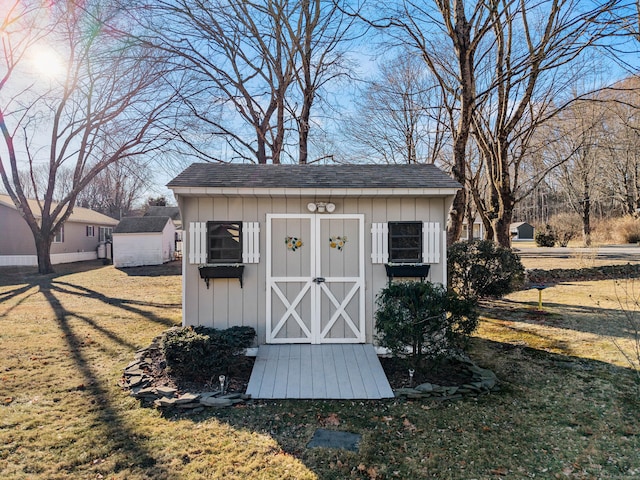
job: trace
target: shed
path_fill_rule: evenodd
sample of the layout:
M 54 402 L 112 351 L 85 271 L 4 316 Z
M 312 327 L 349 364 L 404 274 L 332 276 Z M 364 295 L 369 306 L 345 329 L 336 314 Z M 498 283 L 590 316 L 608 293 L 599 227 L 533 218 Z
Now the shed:
M 174 258 L 175 232 L 175 225 L 169 216 L 147 216 L 143 217 L 124 217 L 114 230 L 112 235 L 113 249 L 113 263 L 116 268 L 149 265 L 157 265 L 168 262 Z
M 511 236 L 513 240 L 534 240 L 534 227 L 526 222 L 518 222 L 510 224 L 510 230 Z
M 433 165 L 289 165 L 193 164 L 168 184 L 177 199 L 186 234 L 183 261 L 183 325 L 201 325 L 219 328 L 244 325 L 256 328 L 258 344 L 295 343 L 373 343 L 376 296 L 390 280 L 404 277 L 446 284 L 446 242 L 445 227 L 449 208 L 460 185 Z

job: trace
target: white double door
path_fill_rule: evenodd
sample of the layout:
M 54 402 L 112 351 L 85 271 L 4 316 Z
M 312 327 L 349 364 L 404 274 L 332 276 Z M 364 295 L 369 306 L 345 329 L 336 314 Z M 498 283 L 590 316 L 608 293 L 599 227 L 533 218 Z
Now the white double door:
M 267 256 L 266 293 L 267 343 L 361 343 L 365 341 L 364 300 L 364 216 L 356 214 L 268 214 L 267 219 Z

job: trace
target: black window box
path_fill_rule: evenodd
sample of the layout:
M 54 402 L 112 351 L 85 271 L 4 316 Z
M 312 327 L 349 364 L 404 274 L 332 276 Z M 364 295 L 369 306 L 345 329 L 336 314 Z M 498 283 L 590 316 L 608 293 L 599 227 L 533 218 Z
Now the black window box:
M 390 281 L 395 277 L 408 277 L 421 278 L 422 282 L 428 276 L 430 268 L 430 264 L 385 264 L 386 273 Z
M 209 280 L 213 278 L 238 278 L 242 289 L 243 283 L 243 278 L 244 264 L 238 264 L 231 265 L 223 264 L 219 265 L 208 265 L 200 266 L 199 269 L 200 277 L 206 282 L 207 290 L 209 287 Z

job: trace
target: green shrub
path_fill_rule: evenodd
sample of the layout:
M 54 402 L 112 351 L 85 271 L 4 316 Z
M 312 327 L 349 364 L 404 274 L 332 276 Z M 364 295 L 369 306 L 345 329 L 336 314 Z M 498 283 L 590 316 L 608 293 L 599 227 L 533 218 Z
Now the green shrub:
M 377 301 L 376 321 L 377 339 L 380 345 L 387 348 L 396 356 L 410 355 L 415 364 L 419 364 L 421 358 L 425 357 L 433 359 L 450 357 L 463 348 L 470 334 L 477 328 L 478 316 L 475 301 L 462 299 L 453 292 L 448 292 L 444 287 L 428 282 L 393 282 L 386 287 L 378 294 Z
M 449 287 L 465 298 L 500 297 L 517 290 L 524 282 L 524 268 L 518 255 L 510 249 L 499 245 L 489 240 L 482 240 L 470 242 L 456 242 L 448 249 L 448 269 Z
M 537 228 L 534 237 L 535 244 L 539 247 L 553 247 L 557 241 L 556 236 L 549 225 L 545 225 L 547 226 L 541 228 Z
M 162 349 L 170 372 L 188 379 L 196 379 L 209 378 L 226 372 L 237 356 L 243 353 L 244 349 L 252 345 L 255 334 L 255 330 L 251 327 L 234 327 L 224 330 L 220 330 L 199 326 L 173 329 L 165 332 L 162 341 Z

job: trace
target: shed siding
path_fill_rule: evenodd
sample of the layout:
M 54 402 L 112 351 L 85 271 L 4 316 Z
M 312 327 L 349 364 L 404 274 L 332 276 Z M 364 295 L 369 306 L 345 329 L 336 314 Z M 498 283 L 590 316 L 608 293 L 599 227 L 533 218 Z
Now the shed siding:
M 173 259 L 175 235 L 175 227 L 171 221 L 167 221 L 166 225 L 161 232 L 113 233 L 113 254 L 114 266 L 118 268 L 148 265 L 157 265 L 165 263 Z
M 184 325 L 201 325 L 223 328 L 238 325 L 247 325 L 256 329 L 258 345 L 266 341 L 266 256 L 270 254 L 266 248 L 266 215 L 274 213 L 308 213 L 307 203 L 318 200 L 334 202 L 336 206 L 335 214 L 364 214 L 365 299 L 366 341 L 372 343 L 376 294 L 387 284 L 384 265 L 374 265 L 371 261 L 371 222 L 418 221 L 439 222 L 441 226 L 446 224 L 445 198 L 392 198 L 356 197 L 342 198 L 285 197 L 238 198 L 216 197 L 180 197 L 183 225 L 189 226 L 189 222 L 224 221 L 257 221 L 260 225 L 260 262 L 256 264 L 245 264 L 242 289 L 237 279 L 211 279 L 209 290 L 199 276 L 198 265 L 185 262 L 183 274 L 185 300 L 183 304 Z M 444 277 L 444 267 L 441 254 L 441 263 L 431 265 L 429 281 L 441 281 Z M 186 256 L 190 250 L 189 235 L 185 235 Z

